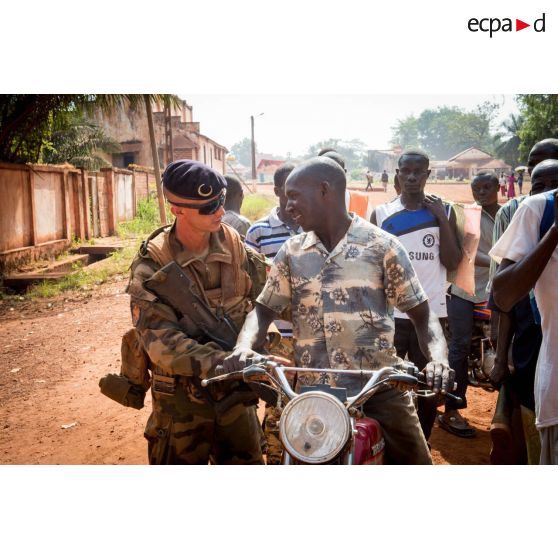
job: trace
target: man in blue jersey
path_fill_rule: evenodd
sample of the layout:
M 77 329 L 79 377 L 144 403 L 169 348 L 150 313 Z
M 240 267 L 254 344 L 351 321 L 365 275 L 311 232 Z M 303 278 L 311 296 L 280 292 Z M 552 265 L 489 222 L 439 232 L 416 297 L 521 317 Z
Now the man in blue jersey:
M 408 150 L 403 153 L 399 159 L 396 177 L 401 189 L 401 195 L 393 200 L 377 207 L 372 214 L 371 222 L 397 237 L 409 253 L 409 257 L 421 284 L 428 296 L 430 309 L 442 320 L 447 318 L 446 302 L 446 272 L 456 269 L 461 258 L 461 251 L 457 238 L 455 214 L 451 206 L 436 196 L 425 194 L 424 189 L 430 172 L 428 155 L 419 150 Z M 428 359 L 421 351 L 417 335 L 412 322 L 407 315 L 395 309 L 395 333 L 394 342 L 398 357 L 410 359 L 420 370 L 426 366 Z M 428 440 L 436 417 L 437 402 L 435 398 L 419 398 L 418 403 L 418 415 L 426 439 Z

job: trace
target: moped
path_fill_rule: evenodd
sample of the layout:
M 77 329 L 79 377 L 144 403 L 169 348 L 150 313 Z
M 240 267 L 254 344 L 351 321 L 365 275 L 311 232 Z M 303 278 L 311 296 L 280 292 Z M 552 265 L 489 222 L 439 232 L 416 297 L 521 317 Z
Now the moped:
M 395 386 L 405 391 L 412 390 L 415 396 L 422 397 L 438 396 L 434 392 L 419 388 L 425 377 L 410 363 L 373 370 L 352 370 L 303 368 L 283 365 L 270 358 L 262 356 L 251 359 L 243 370 L 223 374 L 201 381 L 204 387 L 221 381 L 242 380 L 263 399 L 278 407 L 281 411 L 279 426 L 280 438 L 284 448 L 282 461 L 284 465 L 297 464 L 335 464 L 354 465 L 361 464 L 376 465 L 383 464 L 385 443 L 380 424 L 375 419 L 364 416 L 361 406 L 386 385 Z M 357 375 L 367 380 L 360 392 L 351 397 L 347 397 L 347 390 L 324 383 L 301 387 L 298 393 L 293 390 L 287 376 L 292 377 L 300 372 L 319 374 L 321 378 L 336 374 Z

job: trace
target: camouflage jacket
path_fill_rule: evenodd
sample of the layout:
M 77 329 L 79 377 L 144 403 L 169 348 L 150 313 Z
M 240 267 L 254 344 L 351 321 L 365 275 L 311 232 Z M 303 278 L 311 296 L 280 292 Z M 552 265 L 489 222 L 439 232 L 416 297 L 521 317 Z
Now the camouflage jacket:
M 194 283 L 197 294 L 216 312 L 225 311 L 240 331 L 246 316 L 253 306 L 253 299 L 263 284 L 261 267 L 254 268 L 252 253 L 250 258 L 237 232 L 224 224 L 219 232 L 211 234 L 208 253 L 203 257 L 197 256 L 184 249 L 175 237 L 174 226 L 166 228 L 144 243 L 131 265 L 131 275 L 127 290 L 131 297 L 131 310 L 133 323 L 138 333 L 143 347 L 149 358 L 149 367 L 154 373 L 166 376 L 207 377 L 227 354 L 218 344 L 207 339 L 188 316 L 181 316 L 170 306 L 161 301 L 144 287 L 144 282 L 163 266 L 173 260 L 179 264 Z

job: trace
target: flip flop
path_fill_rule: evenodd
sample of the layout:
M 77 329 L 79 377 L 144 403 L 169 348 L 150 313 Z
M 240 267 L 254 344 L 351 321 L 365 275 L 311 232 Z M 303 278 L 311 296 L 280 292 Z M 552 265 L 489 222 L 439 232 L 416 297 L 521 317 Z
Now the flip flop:
M 440 426 L 445 430 L 454 435 L 465 438 L 471 438 L 476 436 L 476 432 L 474 428 L 470 427 L 465 419 L 459 415 L 447 417 L 445 414 L 440 414 L 437 418 Z

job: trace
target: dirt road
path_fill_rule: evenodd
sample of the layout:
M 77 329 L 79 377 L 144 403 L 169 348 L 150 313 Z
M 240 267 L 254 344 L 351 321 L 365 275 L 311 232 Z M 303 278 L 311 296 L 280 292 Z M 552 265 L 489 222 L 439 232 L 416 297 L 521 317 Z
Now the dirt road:
M 120 370 L 120 337 L 130 325 L 128 298 L 124 293 L 126 279 L 120 278 L 88 293 L 35 302 L 23 301 L 9 304 L 0 301 L 0 464 L 146 464 L 146 445 L 142 435 L 150 406 L 149 395 L 144 409 L 140 411 L 122 407 L 99 393 L 98 379 L 108 372 Z M 464 413 L 479 432 L 475 439 L 461 440 L 436 427 L 431 439 L 435 463 L 488 464 L 489 442 L 488 430 L 495 402 L 495 394 L 471 388 L 469 409 Z

